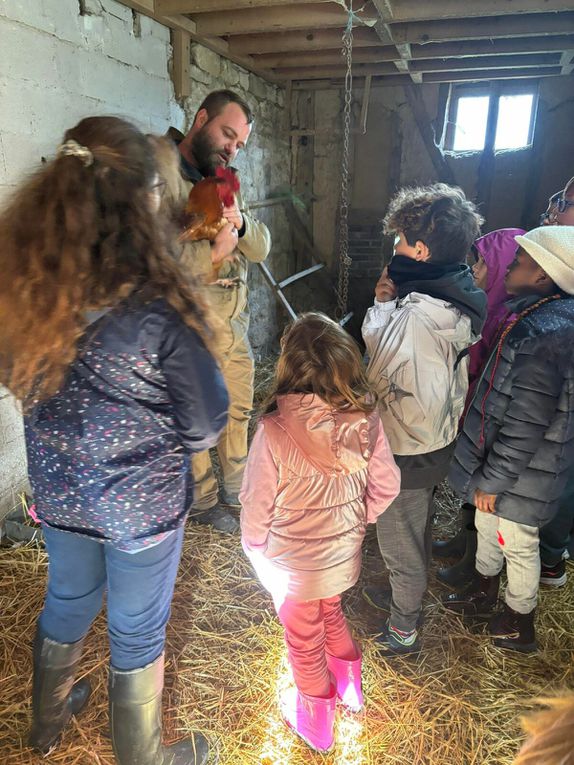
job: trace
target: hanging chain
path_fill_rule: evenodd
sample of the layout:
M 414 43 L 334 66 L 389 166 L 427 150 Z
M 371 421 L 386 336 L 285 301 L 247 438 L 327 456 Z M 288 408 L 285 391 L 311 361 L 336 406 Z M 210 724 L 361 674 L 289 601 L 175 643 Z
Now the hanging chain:
M 339 221 L 339 267 L 337 296 L 339 318 L 343 318 L 347 310 L 349 278 L 349 272 L 352 261 L 348 254 L 349 246 L 349 232 L 348 228 L 349 206 L 349 174 L 350 136 L 352 109 L 352 60 L 353 38 L 352 28 L 355 15 L 350 7 L 346 7 L 349 14 L 347 26 L 343 34 L 343 54 L 345 58 L 346 68 L 344 91 L 342 167 Z

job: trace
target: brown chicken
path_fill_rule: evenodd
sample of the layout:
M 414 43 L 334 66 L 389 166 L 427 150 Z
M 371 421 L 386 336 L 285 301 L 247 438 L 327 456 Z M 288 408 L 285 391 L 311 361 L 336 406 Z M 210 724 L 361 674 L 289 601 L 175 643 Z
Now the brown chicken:
M 234 171 L 229 168 L 217 168 L 215 177 L 207 177 L 196 183 L 190 191 L 185 210 L 185 227 L 180 239 L 184 241 L 195 241 L 205 239 L 212 241 L 227 221 L 223 214 L 224 208 L 233 206 L 236 194 L 239 190 L 239 181 Z
M 185 210 L 184 229 L 180 237 L 182 241 L 214 240 L 217 234 L 228 222 L 224 215 L 224 208 L 233 206 L 235 199 L 235 195 L 240 189 L 239 179 L 233 170 L 229 168 L 217 168 L 215 177 L 207 177 L 196 183 L 190 191 Z M 224 287 L 233 286 L 230 279 L 219 279 L 221 264 L 214 267 L 209 283 L 217 283 Z

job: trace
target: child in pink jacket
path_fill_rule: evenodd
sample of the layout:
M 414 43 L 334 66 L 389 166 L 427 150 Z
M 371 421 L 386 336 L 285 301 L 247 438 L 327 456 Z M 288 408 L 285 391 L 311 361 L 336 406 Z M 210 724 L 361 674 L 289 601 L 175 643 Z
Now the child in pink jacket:
M 361 565 L 361 546 L 367 526 L 389 506 L 400 490 L 400 474 L 394 460 L 365 377 L 358 346 L 342 328 L 322 314 L 308 313 L 297 320 L 285 331 L 273 390 L 268 399 L 250 450 L 240 495 L 242 544 L 265 588 L 271 593 L 280 620 L 284 627 L 288 654 L 296 686 L 281 697 L 281 712 L 287 724 L 313 749 L 326 752 L 331 748 L 337 695 L 346 707 L 359 711 L 362 705 L 360 649 L 352 637 L 341 608 L 341 594 L 357 582 Z

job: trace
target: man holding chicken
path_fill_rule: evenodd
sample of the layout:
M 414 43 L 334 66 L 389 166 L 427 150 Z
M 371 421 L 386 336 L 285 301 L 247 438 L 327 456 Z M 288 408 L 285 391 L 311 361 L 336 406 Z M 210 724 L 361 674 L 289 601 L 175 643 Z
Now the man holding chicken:
M 248 338 L 249 319 L 247 282 L 248 262 L 262 262 L 270 251 L 270 235 L 267 227 L 242 210 L 243 206 L 238 192 L 221 196 L 227 204 L 223 204 L 221 227 L 202 238 L 197 234 L 194 241 L 187 241 L 183 248 L 182 261 L 191 274 L 205 284 L 208 296 L 221 325 L 217 327 L 216 348 L 230 398 L 229 420 L 217 446 L 224 484 L 220 495 L 209 452 L 194 455 L 192 463 L 195 486 L 191 518 L 197 522 L 210 524 L 221 532 L 229 533 L 239 529 L 238 519 L 227 508 L 239 506 L 238 496 L 247 455 L 247 431 L 253 403 L 253 360 Z M 167 179 L 167 200 L 180 208 L 188 204 L 191 189 L 203 179 L 213 178 L 218 183 L 240 150 L 244 148 L 251 133 L 253 118 L 249 105 L 233 91 L 221 90 L 210 93 L 200 106 L 190 130 L 182 139 L 175 138 L 180 156 L 180 174 L 176 187 Z

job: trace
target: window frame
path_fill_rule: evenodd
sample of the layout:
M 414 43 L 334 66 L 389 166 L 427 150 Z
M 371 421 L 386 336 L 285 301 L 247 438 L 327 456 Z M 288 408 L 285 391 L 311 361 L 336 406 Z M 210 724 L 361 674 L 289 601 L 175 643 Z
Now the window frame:
M 493 81 L 489 83 L 481 82 L 476 83 L 450 84 L 448 102 L 445 111 L 445 120 L 442 149 L 446 153 L 458 156 L 470 154 L 474 155 L 489 151 L 499 153 L 528 150 L 532 148 L 539 101 L 539 81 Z M 502 96 L 515 96 L 527 94 L 533 96 L 527 144 L 523 147 L 503 149 L 495 149 L 494 144 L 496 137 L 499 109 L 499 101 Z M 482 149 L 462 150 L 453 149 L 459 98 L 472 96 L 479 97 L 489 96 L 489 100 L 484 145 Z M 493 124 L 493 117 L 496 117 Z

